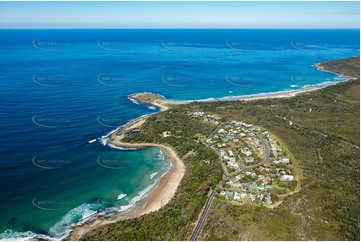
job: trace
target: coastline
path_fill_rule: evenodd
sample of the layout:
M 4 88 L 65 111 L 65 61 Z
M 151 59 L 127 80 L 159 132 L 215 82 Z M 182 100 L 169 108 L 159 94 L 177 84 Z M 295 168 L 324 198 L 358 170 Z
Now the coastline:
M 120 215 L 115 214 L 109 217 L 105 217 L 101 216 L 86 222 L 83 224 L 73 226 L 66 240 L 78 240 L 85 234 L 93 229 L 106 224 L 118 222 L 124 220 L 140 217 L 141 216 L 158 210 L 168 203 L 172 199 L 175 194 L 179 184 L 185 173 L 185 166 L 181 160 L 171 148 L 163 145 L 148 143 L 136 144 L 122 143 L 119 139 L 108 141 L 116 146 L 130 148 L 135 148 L 139 149 L 149 147 L 159 147 L 164 153 L 171 165 L 170 169 L 162 176 L 158 183 L 149 194 L 137 202 L 136 207 L 125 214 Z
M 220 98 L 210 98 L 198 100 L 186 100 L 182 101 L 170 100 L 163 100 L 162 102 L 167 105 L 188 104 L 192 102 L 207 102 L 230 101 L 250 101 L 263 99 L 276 98 L 288 98 L 293 97 L 300 94 L 314 91 L 319 90 L 325 88 L 329 86 L 337 85 L 339 83 L 346 82 L 355 78 L 351 76 L 347 76 L 340 73 L 328 70 L 323 66 L 324 62 L 320 62 L 313 65 L 317 68 L 317 70 L 331 73 L 343 78 L 345 78 L 345 80 L 334 82 L 315 84 L 310 88 L 306 88 L 298 90 L 290 90 L 265 93 L 254 94 L 237 96 L 228 96 Z
M 188 104 L 192 102 L 212 102 L 233 101 L 251 101 L 264 99 L 277 98 L 288 98 L 305 93 L 314 91 L 319 90 L 325 88 L 329 86 L 335 85 L 339 83 L 348 81 L 352 79 L 352 77 L 348 77 L 337 74 L 347 79 L 343 81 L 334 82 L 318 87 L 314 87 L 306 89 L 298 90 L 294 90 L 284 91 L 265 93 L 255 94 L 240 96 L 231 96 L 219 98 L 211 98 L 199 100 L 187 100 L 183 101 L 165 100 L 164 103 L 167 104 L 177 105 L 182 104 Z
M 143 149 L 149 147 L 157 147 L 163 151 L 166 157 L 166 160 L 170 162 L 171 166 L 167 172 L 162 176 L 158 183 L 149 194 L 138 201 L 135 208 L 123 215 L 119 215 L 115 214 L 109 217 L 105 217 L 101 216 L 79 225 L 74 225 L 66 239 L 67 240 L 78 240 L 85 234 L 93 229 L 106 224 L 118 222 L 124 220 L 140 217 L 141 216 L 158 210 L 168 203 L 173 198 L 185 172 L 185 167 L 182 161 L 173 149 L 167 146 L 161 144 L 145 143 L 137 143 L 135 144 L 122 142 L 125 132 L 140 127 L 150 115 L 145 115 L 137 118 L 118 128 L 107 135 L 108 139 L 106 143 L 116 147 L 125 148 Z M 162 111 L 168 110 L 167 106 L 157 103 L 149 103 L 149 104 L 160 107 Z
M 126 132 L 141 126 L 151 114 L 137 118 L 120 127 L 108 134 L 106 143 L 116 147 L 140 149 L 148 147 L 158 147 L 166 154 L 167 160 L 171 162 L 171 167 L 162 177 L 150 194 L 141 199 L 133 210 L 124 215 L 114 215 L 110 217 L 99 217 L 80 225 L 73 226 L 70 233 L 67 238 L 69 240 L 78 240 L 89 231 L 97 227 L 107 224 L 129 219 L 136 218 L 141 216 L 158 210 L 168 203 L 173 198 L 185 172 L 185 167 L 182 161 L 177 155 L 173 149 L 167 146 L 161 144 L 147 143 L 126 143 L 122 141 Z M 247 96 L 229 97 L 215 99 L 180 101 L 167 100 L 162 96 L 157 94 L 147 93 L 136 93 L 128 96 L 131 101 L 137 104 L 148 104 L 159 107 L 162 112 L 168 110 L 170 105 L 185 104 L 193 102 L 232 101 L 249 101 L 273 98 L 289 98 L 297 95 L 322 89 L 339 83 L 348 81 L 354 78 L 330 71 L 323 67 L 323 62 L 314 65 L 318 70 L 323 71 L 330 72 L 347 79 L 345 80 L 307 89 L 284 91 L 273 93 L 256 94 Z M 159 98 L 150 101 L 142 100 L 144 94 L 158 95 Z

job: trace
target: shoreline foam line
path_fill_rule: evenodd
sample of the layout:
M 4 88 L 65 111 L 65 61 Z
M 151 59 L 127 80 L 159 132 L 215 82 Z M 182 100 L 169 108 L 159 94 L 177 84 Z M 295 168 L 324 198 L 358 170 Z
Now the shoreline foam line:
M 144 115 L 132 120 L 125 124 L 110 132 L 101 138 L 106 137 L 106 144 L 111 143 L 114 147 L 123 148 L 131 148 L 140 149 L 148 147 L 158 147 L 166 154 L 167 158 L 171 165 L 167 172 L 164 173 L 159 180 L 158 186 L 155 185 L 154 191 L 150 191 L 149 194 L 139 201 L 143 200 L 144 204 L 140 209 L 140 211 L 136 211 L 128 215 L 112 218 L 107 218 L 100 216 L 91 221 L 86 222 L 81 225 L 76 225 L 71 228 L 70 234 L 66 239 L 79 240 L 82 235 L 99 226 L 123 220 L 139 217 L 150 212 L 156 211 L 169 202 L 174 195 L 183 176 L 185 171 L 185 167 L 183 163 L 171 148 L 160 144 L 146 143 L 138 143 L 134 144 L 121 142 L 124 136 L 124 132 L 118 137 L 115 133 L 122 129 L 126 131 L 135 127 L 139 127 L 151 114 Z M 346 82 L 355 78 L 346 76 L 341 74 L 326 70 L 322 65 L 324 63 L 317 63 L 313 65 L 319 70 L 332 73 L 340 77 L 345 78 L 345 80 L 333 82 L 324 82 L 316 85 L 322 85 L 318 87 L 307 88 L 303 90 L 294 90 L 272 93 L 267 93 L 255 94 L 251 97 L 234 96 L 234 101 L 248 101 L 269 98 L 288 98 L 303 93 L 318 90 L 342 82 Z M 193 100 L 188 102 L 182 101 L 167 101 L 165 98 L 160 101 L 165 104 L 184 104 L 197 101 L 199 102 L 203 100 Z M 162 112 L 169 108 L 160 104 L 151 102 L 150 104 L 160 107 Z M 168 188 L 168 195 L 165 200 L 163 196 L 159 196 L 159 193 Z M 130 100 L 134 103 L 139 105 L 145 103 L 138 100 Z M 173 178 L 172 170 L 178 171 L 176 179 Z M 216 101 L 230 101 L 228 100 L 224 100 L 224 98 L 213 100 Z M 109 138 L 115 134 L 117 139 L 113 140 Z M 159 197 L 163 197 L 163 199 L 159 202 Z M 166 107 L 165 110 L 161 107 Z M 212 100 L 207 99 L 208 102 Z

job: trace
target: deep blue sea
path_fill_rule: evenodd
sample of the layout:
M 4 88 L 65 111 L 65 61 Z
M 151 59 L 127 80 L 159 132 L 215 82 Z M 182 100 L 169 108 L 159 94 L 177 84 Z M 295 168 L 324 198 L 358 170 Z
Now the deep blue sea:
M 318 71 L 313 64 L 324 61 L 360 55 L 359 30 L 204 30 L 200 29 L 184 30 L 130 30 L 0 30 L 0 125 L 1 145 L 0 182 L 1 186 L 0 227 L 0 238 L 4 239 L 25 237 L 31 238 L 38 234 L 59 239 L 67 235 L 69 225 L 83 222 L 100 215 L 109 215 L 117 212 L 124 213 L 133 208 L 137 201 L 148 194 L 156 185 L 160 178 L 169 168 L 169 163 L 160 150 L 155 148 L 134 151 L 117 149 L 104 145 L 102 137 L 119 126 L 139 116 L 159 111 L 156 107 L 135 104 L 126 97 L 130 94 L 144 91 L 162 94 L 166 99 L 179 101 L 190 100 L 212 100 L 233 97 L 305 89 L 332 84 L 346 79 L 330 73 Z

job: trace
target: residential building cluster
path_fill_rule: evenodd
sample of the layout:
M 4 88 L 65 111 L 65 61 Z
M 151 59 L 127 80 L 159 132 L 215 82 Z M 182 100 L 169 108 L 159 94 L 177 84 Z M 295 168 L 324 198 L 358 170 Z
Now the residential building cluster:
M 234 120 L 226 123 L 220 123 L 218 118 L 213 115 L 208 115 L 203 112 L 195 112 L 193 116 L 201 118 L 207 122 L 217 122 L 217 129 L 209 137 L 205 137 L 203 142 L 217 152 L 223 164 L 225 174 L 227 178 L 218 192 L 216 196 L 236 203 L 243 204 L 248 203 L 257 204 L 272 205 L 277 199 L 278 195 L 283 195 L 291 192 L 292 186 L 286 185 L 292 182 L 296 182 L 294 173 L 290 159 L 286 155 L 283 151 L 278 141 L 267 131 L 257 126 L 243 122 Z

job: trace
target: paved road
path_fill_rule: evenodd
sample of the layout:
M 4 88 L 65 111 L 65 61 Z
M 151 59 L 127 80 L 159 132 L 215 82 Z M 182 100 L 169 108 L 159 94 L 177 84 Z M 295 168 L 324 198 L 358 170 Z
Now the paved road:
M 221 186 L 221 182 L 220 182 L 208 198 L 205 207 L 197 224 L 190 239 L 190 241 L 196 241 L 203 226 L 207 216 L 208 212 L 216 193 L 217 188 Z M 263 138 L 262 136 L 258 135 L 259 140 L 260 139 L 264 146 L 266 151 L 266 158 L 260 163 L 256 165 L 249 167 L 243 167 L 242 171 L 245 170 L 249 170 L 251 169 L 267 163 L 270 161 L 270 151 L 269 147 L 267 143 Z M 202 144 L 212 149 L 219 156 L 222 167 L 223 172 L 227 179 L 234 173 L 230 174 L 229 174 L 223 164 L 221 158 L 220 151 L 213 147 L 203 142 L 202 143 Z M 218 132 L 221 126 L 221 124 L 207 137 L 210 138 L 215 134 L 213 133 Z
M 198 222 L 196 226 L 190 239 L 190 241 L 196 241 L 199 234 L 200 233 L 206 219 L 207 215 L 208 212 L 214 198 L 216 193 L 216 189 L 220 186 L 221 183 L 219 183 L 216 188 L 211 194 L 208 198 L 204 209 Z
M 207 138 L 207 139 L 211 139 L 209 138 L 213 137 L 214 134 L 217 133 L 223 124 L 224 123 L 220 123 L 212 132 Z
M 230 174 L 224 166 L 225 165 L 221 162 L 224 175 L 228 178 L 231 176 L 236 175 L 241 172 L 243 172 L 248 171 L 262 165 L 264 165 L 271 161 L 270 155 L 270 151 L 269 147 L 267 143 L 263 138 L 263 137 L 259 135 L 257 136 L 261 141 L 262 143 L 265 148 L 266 154 L 266 158 L 261 162 L 257 164 L 252 166 L 246 167 L 240 159 L 239 160 L 238 164 L 240 165 L 241 169 L 241 171 L 237 171 Z M 220 157 L 220 162 L 222 159 L 220 153 L 221 152 L 214 147 L 208 145 L 204 143 L 203 144 L 210 148 Z
M 263 138 L 261 135 L 257 135 L 257 136 L 261 141 L 264 147 L 265 147 L 266 153 L 266 158 L 261 162 L 255 165 L 251 166 L 248 167 L 244 166 L 243 162 L 240 162 L 240 163 L 242 167 L 242 171 L 248 171 L 259 166 L 267 164 L 271 160 L 270 155 L 270 151 L 269 147 L 267 143 Z

